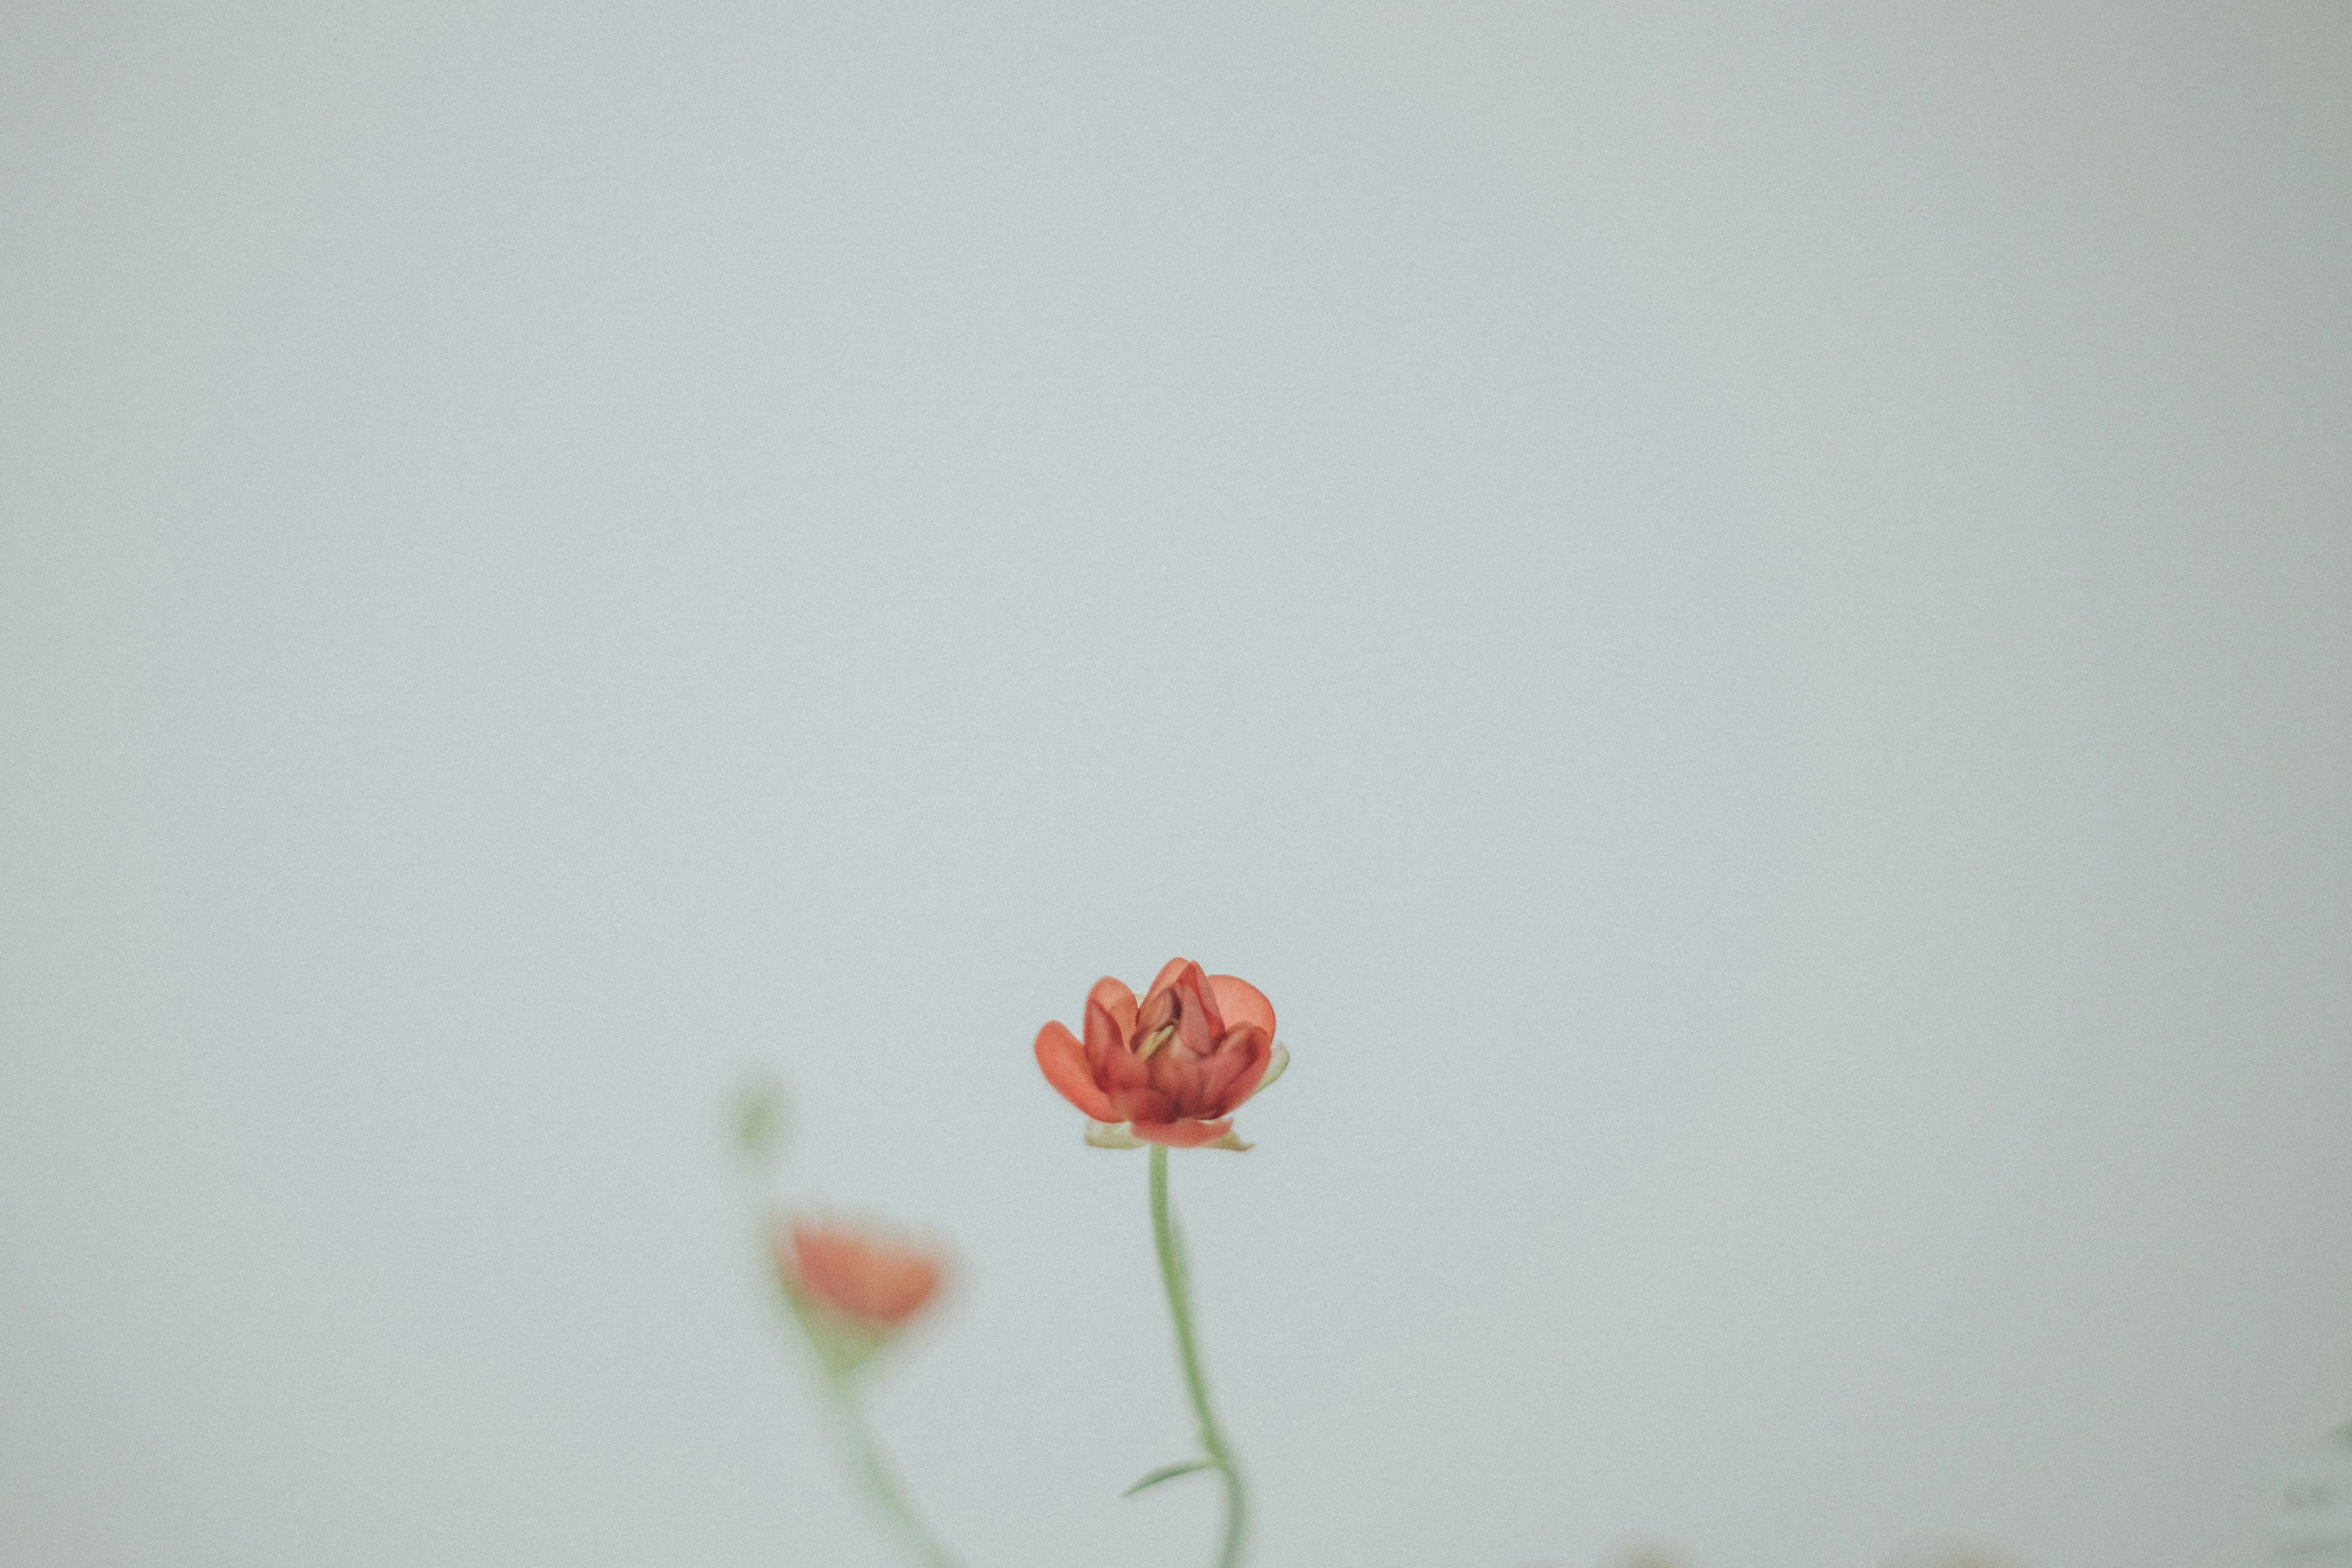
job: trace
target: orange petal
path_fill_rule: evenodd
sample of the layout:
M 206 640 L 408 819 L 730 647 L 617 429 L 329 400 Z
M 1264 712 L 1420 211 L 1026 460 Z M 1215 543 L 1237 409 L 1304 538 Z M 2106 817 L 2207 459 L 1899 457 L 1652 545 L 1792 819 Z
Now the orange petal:
M 924 1305 L 936 1293 L 943 1274 L 943 1258 L 938 1249 L 876 1231 L 836 1222 L 797 1220 L 789 1225 L 790 1248 L 799 1285 L 833 1311 L 879 1329 L 897 1325 Z
M 1116 1055 L 1129 1054 L 1133 1037 L 1132 1021 L 1123 1027 L 1115 1011 L 1096 996 L 1090 995 L 1086 1005 L 1083 1024 L 1085 1058 L 1092 1073 L 1107 1081 L 1110 1060 Z
M 1131 1134 L 1139 1141 L 1162 1144 L 1171 1148 L 1193 1148 L 1216 1142 L 1231 1131 L 1232 1122 L 1229 1119 L 1212 1122 L 1191 1121 L 1155 1124 L 1138 1121 L 1131 1126 Z
M 1204 1065 L 1202 1079 L 1202 1114 L 1223 1114 L 1235 1109 L 1255 1092 L 1271 1060 L 1271 1042 L 1255 1025 L 1244 1025 L 1230 1032 Z
M 1276 1035 L 1275 1011 L 1264 994 L 1247 982 L 1231 975 L 1210 975 L 1209 981 L 1220 1015 L 1229 1031 L 1244 1024 L 1254 1024 L 1263 1029 L 1269 1041 Z
M 1204 1101 L 1204 1068 L 1208 1062 L 1176 1045 L 1158 1052 L 1147 1065 L 1150 1087 L 1168 1098 L 1177 1117 L 1194 1117 L 1211 1112 Z
M 1114 977 L 1105 976 L 1091 988 L 1087 999 L 1089 1003 L 1101 1005 L 1118 1026 L 1123 1040 L 1132 1039 L 1135 1032 L 1138 1005 L 1134 993 L 1122 982 Z
M 1163 1124 L 1177 1119 L 1176 1108 L 1167 1095 L 1150 1088 L 1139 1086 L 1118 1086 L 1110 1090 L 1109 1098 L 1118 1113 L 1112 1120 L 1129 1121 L 1139 1124 L 1146 1123 Z
M 1280 1040 L 1272 1043 L 1269 1063 L 1255 1086 L 1249 1091 L 1248 1098 L 1253 1098 L 1273 1085 L 1286 1071 L 1290 1058 L 1286 1047 Z
M 1192 961 L 1181 957 L 1170 960 L 1158 973 L 1145 993 L 1145 998 L 1147 1002 L 1169 988 L 1178 975 L 1192 965 Z
M 1180 1040 L 1197 1056 L 1206 1056 L 1213 1050 L 1219 1037 L 1224 1032 L 1223 1021 L 1217 1012 L 1206 975 L 1197 964 L 1189 964 L 1170 987 L 1181 1003 L 1177 1020 Z
M 1094 1082 L 1113 1096 L 1123 1088 L 1142 1086 L 1149 1081 L 1148 1064 L 1137 1056 L 1129 1043 L 1110 1040 L 1107 1032 L 1116 1027 L 1105 1010 L 1092 1003 L 1088 1005 L 1088 1041 L 1083 1056 Z
M 1086 1055 L 1076 1037 L 1062 1024 L 1053 1021 L 1039 1030 L 1034 1047 L 1036 1058 L 1046 1079 L 1064 1098 L 1090 1118 L 1102 1122 L 1127 1120 L 1114 1109 L 1109 1099 L 1097 1084 L 1088 1069 Z

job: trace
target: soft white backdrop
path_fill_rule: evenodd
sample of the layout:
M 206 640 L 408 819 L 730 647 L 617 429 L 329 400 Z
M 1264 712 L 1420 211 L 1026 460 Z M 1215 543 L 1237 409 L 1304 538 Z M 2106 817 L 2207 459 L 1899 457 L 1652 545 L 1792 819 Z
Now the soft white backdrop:
M 1264 1568 L 1584 1563 L 1628 1531 L 1677 1538 L 1712 1568 L 1870 1564 L 1914 1531 L 1989 1536 L 2031 1564 L 2199 1568 L 2251 1558 L 2285 1464 L 2352 1403 L 2352 19 L 2336 5 L 1675 5 L 31 4 L 0 19 L 0 1561 L 47 1568 L 880 1563 L 765 1310 L 719 1129 L 738 1071 L 772 1063 L 800 1098 L 799 1190 L 951 1236 L 966 1263 L 955 1307 L 896 1370 L 880 1411 L 929 1509 L 976 1566 L 1205 1561 L 1209 1489 L 1114 1495 L 1187 1441 L 1145 1230 L 1142 1157 L 1090 1152 L 1029 1060 L 1031 1036 L 1107 970 L 1139 980 L 1180 951 L 1273 995 L 1297 1066 L 1244 1122 L 1256 1152 L 1178 1158 L 1217 1383 L 1262 1493 Z

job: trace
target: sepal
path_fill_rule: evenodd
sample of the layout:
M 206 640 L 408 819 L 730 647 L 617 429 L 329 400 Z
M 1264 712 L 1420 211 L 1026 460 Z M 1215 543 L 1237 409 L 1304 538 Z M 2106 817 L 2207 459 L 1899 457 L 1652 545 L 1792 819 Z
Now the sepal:
M 1107 1123 L 1088 1119 L 1084 1141 L 1091 1147 L 1114 1150 L 1129 1150 L 1141 1147 L 1140 1142 L 1133 1137 L 1127 1122 Z
M 862 1370 L 890 1339 L 889 1331 L 850 1321 L 811 1298 L 797 1283 L 786 1279 L 782 1281 L 784 1299 L 802 1334 L 828 1373 L 836 1378 L 845 1378 Z

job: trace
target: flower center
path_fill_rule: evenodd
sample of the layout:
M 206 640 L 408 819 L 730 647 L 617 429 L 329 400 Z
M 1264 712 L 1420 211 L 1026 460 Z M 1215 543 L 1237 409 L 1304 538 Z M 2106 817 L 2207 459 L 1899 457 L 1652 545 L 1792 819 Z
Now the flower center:
M 1176 1037 L 1177 1026 L 1171 1022 L 1153 1030 L 1136 1044 L 1134 1053 L 1138 1059 L 1147 1061 Z

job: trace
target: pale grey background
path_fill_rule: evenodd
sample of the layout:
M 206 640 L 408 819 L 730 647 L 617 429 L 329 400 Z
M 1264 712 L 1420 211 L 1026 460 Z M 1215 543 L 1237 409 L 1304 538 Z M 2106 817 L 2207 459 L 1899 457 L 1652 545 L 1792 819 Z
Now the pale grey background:
M 1678 1538 L 1711 1568 L 1870 1564 L 1917 1531 L 1989 1535 L 2036 1565 L 2246 1563 L 2291 1459 L 2352 1404 L 2352 17 L 2337 4 L 1783 7 L 1270 5 L 18 5 L 0 26 L 0 1562 L 51 1568 L 880 1563 L 765 1313 L 718 1121 L 739 1069 L 772 1062 L 801 1094 L 803 1192 L 952 1236 L 968 1265 L 955 1309 L 895 1373 L 881 1412 L 932 1512 L 980 1567 L 1205 1561 L 1208 1492 L 1114 1493 L 1187 1442 L 1144 1226 L 1141 1157 L 1088 1152 L 1028 1051 L 1095 977 L 1190 952 L 1270 992 L 1297 1066 L 1244 1124 L 1258 1152 L 1179 1159 L 1217 1377 L 1263 1493 L 1263 1566 L 1584 1563 L 1627 1531 Z

